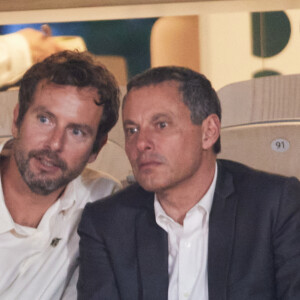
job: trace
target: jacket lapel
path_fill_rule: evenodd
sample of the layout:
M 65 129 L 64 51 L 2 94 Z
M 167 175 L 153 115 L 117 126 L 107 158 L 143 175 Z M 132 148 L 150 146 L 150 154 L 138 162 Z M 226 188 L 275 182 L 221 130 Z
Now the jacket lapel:
M 236 211 L 238 198 L 234 191 L 233 178 L 231 174 L 222 167 L 222 163 L 218 161 L 218 175 L 212 208 L 210 215 L 209 226 L 208 262 L 208 278 L 209 300 L 226 300 L 226 286 L 227 286 L 230 263 L 234 238 Z
M 137 216 L 136 224 L 137 234 L 137 247 L 138 261 L 142 290 L 142 294 L 140 299 L 147 300 L 168 300 L 168 240 L 166 232 L 156 224 L 154 211 L 153 196 L 148 208 Z

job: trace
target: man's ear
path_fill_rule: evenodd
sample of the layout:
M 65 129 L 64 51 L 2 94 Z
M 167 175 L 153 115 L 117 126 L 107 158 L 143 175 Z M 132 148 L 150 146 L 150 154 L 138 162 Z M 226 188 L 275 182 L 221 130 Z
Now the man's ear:
M 12 134 L 15 139 L 18 136 L 19 128 L 17 125 L 17 121 L 19 114 L 19 103 L 17 103 L 14 109 L 13 114 L 12 130 Z
M 220 135 L 220 128 L 221 126 L 219 117 L 215 114 L 210 114 L 202 123 L 202 148 L 205 150 L 211 149 L 219 137 Z
M 91 163 L 95 161 L 99 153 L 103 146 L 107 143 L 108 137 L 107 133 L 105 136 L 101 138 L 101 141 L 99 147 L 97 151 L 91 153 L 89 158 L 88 163 Z

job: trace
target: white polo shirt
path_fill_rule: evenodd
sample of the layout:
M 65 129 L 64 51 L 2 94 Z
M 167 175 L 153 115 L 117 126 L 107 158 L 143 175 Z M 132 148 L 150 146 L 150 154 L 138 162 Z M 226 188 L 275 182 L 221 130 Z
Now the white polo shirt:
M 15 224 L 5 204 L 1 181 L 0 182 L 0 293 L 0 299 L 11 300 L 27 300 L 35 299 L 50 300 L 60 299 L 77 266 L 79 238 L 77 234 L 77 227 L 85 204 L 112 194 L 119 189 L 119 183 L 107 175 L 87 169 L 78 177 L 69 183 L 64 193 L 46 212 L 37 228 L 31 228 Z M 72 279 L 72 285 L 68 289 L 64 299 L 76 299 L 76 278 Z

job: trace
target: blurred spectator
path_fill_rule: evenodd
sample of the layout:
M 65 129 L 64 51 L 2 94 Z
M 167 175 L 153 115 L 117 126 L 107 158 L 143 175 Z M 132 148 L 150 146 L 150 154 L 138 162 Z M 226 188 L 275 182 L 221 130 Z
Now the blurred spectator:
M 29 28 L 23 29 L 15 33 L 0 36 L 0 88 L 12 85 L 19 81 L 26 70 L 33 64 L 42 60 L 53 53 L 63 50 L 65 49 L 51 35 L 51 28 L 47 25 L 43 25 L 40 31 Z

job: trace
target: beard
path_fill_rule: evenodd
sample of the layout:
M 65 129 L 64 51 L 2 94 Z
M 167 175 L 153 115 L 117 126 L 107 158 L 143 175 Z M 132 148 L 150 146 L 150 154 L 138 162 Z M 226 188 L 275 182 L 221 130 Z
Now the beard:
M 66 162 L 60 158 L 57 153 L 48 149 L 40 150 L 32 150 L 27 154 L 16 145 L 14 153 L 14 157 L 20 173 L 24 181 L 33 193 L 46 196 L 57 190 L 62 187 L 64 187 L 81 173 L 88 161 L 89 155 L 74 168 L 73 169 L 69 169 Z M 42 170 L 34 172 L 30 169 L 30 159 L 35 159 L 39 160 L 46 159 L 51 162 L 51 164 L 60 169 L 60 174 L 54 177 L 46 172 Z

